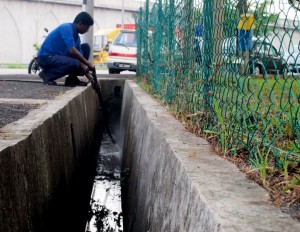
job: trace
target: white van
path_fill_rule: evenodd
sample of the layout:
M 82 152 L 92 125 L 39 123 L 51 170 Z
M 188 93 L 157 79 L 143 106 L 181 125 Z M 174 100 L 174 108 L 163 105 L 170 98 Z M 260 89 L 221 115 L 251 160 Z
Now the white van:
M 107 59 L 107 67 L 109 71 L 109 74 L 118 73 L 125 70 L 134 71 L 136 71 L 137 65 L 137 46 L 136 35 L 134 30 L 121 30 L 117 37 L 115 39 L 110 46 L 109 51 L 109 53 Z

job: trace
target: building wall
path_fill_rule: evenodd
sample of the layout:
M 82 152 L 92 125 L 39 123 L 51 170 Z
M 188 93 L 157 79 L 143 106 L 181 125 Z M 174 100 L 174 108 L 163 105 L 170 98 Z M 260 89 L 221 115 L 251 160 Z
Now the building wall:
M 79 13 L 82 9 L 82 0 L 51 0 L 39 0 L 35 1 L 31 0 L 0 0 L 0 26 L 2 29 L 0 40 L 0 64 L 13 63 L 21 63 L 28 64 L 36 52 L 33 46 L 36 43 L 41 44 L 43 41 L 46 34 L 43 28 L 46 28 L 50 31 L 60 24 L 66 22 L 72 22 L 77 13 Z M 101 29 L 114 28 L 118 24 L 122 23 L 122 1 L 118 0 L 94 0 L 94 17 L 95 23 L 93 27 L 94 31 Z M 128 0 L 124 0 L 124 23 L 134 23 L 134 15 L 143 3 L 140 1 Z

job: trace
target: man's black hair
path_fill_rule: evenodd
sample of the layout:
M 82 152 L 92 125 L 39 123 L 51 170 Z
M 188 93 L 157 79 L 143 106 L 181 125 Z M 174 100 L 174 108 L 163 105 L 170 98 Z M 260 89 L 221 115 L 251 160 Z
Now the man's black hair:
M 92 17 L 86 12 L 82 12 L 80 13 L 75 17 L 74 22 L 76 24 L 81 22 L 82 23 L 85 25 L 92 26 L 94 23 L 94 21 Z

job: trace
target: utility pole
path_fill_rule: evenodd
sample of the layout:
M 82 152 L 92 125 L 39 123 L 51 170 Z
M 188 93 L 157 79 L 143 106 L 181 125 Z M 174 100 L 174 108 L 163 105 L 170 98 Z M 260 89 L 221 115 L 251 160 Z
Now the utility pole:
M 122 0 L 122 24 L 121 28 L 123 31 L 124 27 L 124 0 Z
M 87 43 L 89 44 L 91 48 L 91 52 L 89 60 L 91 60 L 93 55 L 93 37 L 94 31 L 93 26 L 91 26 L 88 32 L 82 35 L 81 37 L 82 43 Z M 94 15 L 94 0 L 83 0 L 82 11 L 84 11 L 88 13 L 93 17 Z

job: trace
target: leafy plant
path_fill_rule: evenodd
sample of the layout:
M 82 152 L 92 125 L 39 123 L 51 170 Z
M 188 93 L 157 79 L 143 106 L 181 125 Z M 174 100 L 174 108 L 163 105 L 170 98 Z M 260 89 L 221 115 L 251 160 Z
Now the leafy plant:
M 290 190 L 291 188 L 298 189 L 300 192 L 300 176 L 296 174 L 294 174 L 294 176 L 288 185 L 285 186 L 283 190 L 286 191 Z
M 288 173 L 288 169 L 290 162 L 287 157 L 288 156 L 282 156 L 281 155 L 280 160 L 282 163 L 284 175 L 284 179 L 287 180 L 288 180 L 289 175 Z
M 226 153 L 228 150 L 228 139 L 229 135 L 227 126 L 222 115 L 221 110 L 217 102 L 215 100 L 214 102 L 214 106 L 215 112 L 217 116 L 220 127 L 220 131 L 219 132 L 210 130 L 204 130 L 205 133 L 211 134 L 215 134 L 220 136 L 220 140 L 222 151 L 223 149 Z
M 38 51 L 39 50 L 41 45 L 37 43 L 34 43 L 33 46 L 35 49 L 37 53 Z
M 254 34 L 255 36 L 264 35 L 268 35 L 270 32 L 269 28 L 273 30 L 274 26 L 273 25 L 277 22 L 279 15 L 279 14 L 270 13 L 269 10 L 269 6 L 272 6 L 274 3 L 274 1 L 267 0 L 261 3 L 257 2 L 254 3 L 255 10 L 254 13 L 255 19 L 256 29 L 255 27 Z
M 250 158 L 250 162 L 256 167 L 258 168 L 260 173 L 260 177 L 263 183 L 263 186 L 266 186 L 266 183 L 267 169 L 269 169 L 269 156 L 270 150 L 269 148 L 267 152 L 264 152 L 264 149 L 261 151 L 258 146 L 257 149 L 257 153 L 255 153 L 253 158 Z
M 153 86 L 148 83 L 147 77 L 144 77 L 140 78 L 136 79 L 136 80 L 139 84 L 141 88 L 143 88 L 146 92 L 151 93 L 153 92 Z

